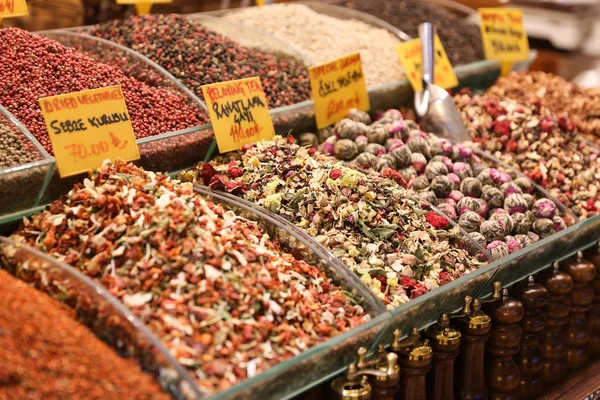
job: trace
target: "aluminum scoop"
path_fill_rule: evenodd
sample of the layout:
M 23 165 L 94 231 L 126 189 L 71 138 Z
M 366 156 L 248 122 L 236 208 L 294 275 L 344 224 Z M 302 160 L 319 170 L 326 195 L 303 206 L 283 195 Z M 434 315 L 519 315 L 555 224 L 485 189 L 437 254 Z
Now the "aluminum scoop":
M 471 140 L 470 136 L 467 131 L 456 106 L 452 98 L 446 90 L 434 84 L 434 49 L 435 27 L 430 23 L 423 23 L 419 25 L 419 34 L 422 52 L 423 90 L 415 93 L 415 110 L 422 128 L 441 137 L 461 141 L 467 141 Z

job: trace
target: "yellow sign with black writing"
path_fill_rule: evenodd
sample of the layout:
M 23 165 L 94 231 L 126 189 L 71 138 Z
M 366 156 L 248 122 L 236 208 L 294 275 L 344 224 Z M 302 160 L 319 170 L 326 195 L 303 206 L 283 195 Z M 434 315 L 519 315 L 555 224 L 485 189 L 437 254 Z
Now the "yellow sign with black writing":
M 151 8 L 153 4 L 158 3 L 172 3 L 173 0 L 116 0 L 117 4 L 129 5 L 134 4 L 138 15 L 145 15 L 149 13 Z
M 415 91 L 423 91 L 422 80 L 422 56 L 421 43 L 420 39 L 414 39 L 400 44 L 396 48 L 400 61 L 404 68 L 411 85 Z M 434 41 L 434 84 L 445 89 L 450 89 L 457 86 L 459 82 L 439 37 L 436 35 Z
M 344 118 L 352 108 L 362 111 L 369 111 L 370 106 L 360 53 L 355 53 L 330 62 L 308 68 L 309 72 L 312 96 L 314 103 L 316 115 L 317 127 L 320 129 L 335 123 Z
M 25 0 L 0 0 L 0 22 L 4 18 L 23 16 L 28 15 L 28 8 Z
M 480 26 L 484 50 L 486 59 L 502 61 L 523 61 L 529 59 L 529 46 L 527 34 L 524 27 L 523 20 L 523 15 L 521 9 L 507 8 L 480 8 L 478 11 L 480 16 L 481 22 Z
M 120 158 L 126 161 L 138 160 L 140 157 L 133 130 L 123 94 L 120 86 L 113 86 L 103 88 L 47 97 L 38 100 L 44 117 L 61 178 L 92 170 L 100 166 L 104 160 Z
M 254 143 L 258 141 L 271 139 L 275 134 L 266 98 L 260 79 L 255 77 L 238 80 L 223 82 L 202 86 L 203 95 L 208 108 L 211 121 L 219 150 L 222 153 L 238 149 L 247 144 Z

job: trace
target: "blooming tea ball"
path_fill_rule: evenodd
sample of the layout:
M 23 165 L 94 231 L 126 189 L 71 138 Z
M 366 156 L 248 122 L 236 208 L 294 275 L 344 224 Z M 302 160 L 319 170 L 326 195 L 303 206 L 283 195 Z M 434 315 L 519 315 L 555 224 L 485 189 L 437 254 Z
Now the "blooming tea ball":
M 509 249 L 506 243 L 503 242 L 499 240 L 496 240 L 487 245 L 487 249 L 490 253 L 493 260 L 497 260 L 502 258 L 508 255 L 509 253 Z
M 356 109 L 352 109 L 345 118 L 356 122 L 360 122 L 364 124 L 369 125 L 371 124 L 371 119 L 368 113 L 363 111 L 360 111 Z
M 482 189 L 482 185 L 478 178 L 471 177 L 467 177 L 462 180 L 460 187 L 460 191 L 466 196 L 475 197 L 477 198 L 481 196 Z
M 402 168 L 410 166 L 412 162 L 412 154 L 410 149 L 406 146 L 402 146 L 395 149 L 390 152 L 390 153 L 394 158 L 396 160 L 396 164 L 397 168 Z
M 566 223 L 563 218 L 558 215 L 555 215 L 552 219 L 554 223 L 555 227 L 556 230 L 559 231 L 567 228 Z
M 360 153 L 355 160 L 356 164 L 360 167 L 366 169 L 371 168 L 374 166 L 377 159 L 377 156 L 374 155 L 370 153 Z
M 537 218 L 547 218 L 552 219 L 556 213 L 557 209 L 556 204 L 552 200 L 545 198 L 541 198 L 534 202 L 532 207 L 532 211 Z
M 509 250 L 509 254 L 511 254 L 521 249 L 522 245 L 520 241 L 514 237 L 512 236 L 506 236 L 504 240 L 505 244 L 506 243 Z
M 349 119 L 343 119 L 335 125 L 334 130 L 337 136 L 341 139 L 349 139 L 354 140 L 358 136 L 362 135 L 364 136 L 368 136 L 367 133 L 369 131 L 369 127 L 363 123 L 353 121 Z
M 469 160 L 472 157 L 473 153 L 471 148 L 467 146 L 462 144 L 459 144 L 454 146 L 453 150 L 453 154 L 452 158 L 456 160 L 457 159 Z
M 451 193 L 452 189 L 452 182 L 448 176 L 443 175 L 435 176 L 431 182 L 430 189 L 435 193 L 438 198 L 442 198 L 447 196 Z
M 335 152 L 335 145 L 337 142 L 337 138 L 334 136 L 332 136 L 327 139 L 319 146 L 319 150 L 323 153 L 332 156 L 334 156 Z
M 509 194 L 505 199 L 504 204 L 504 209 L 510 213 L 508 214 L 513 214 L 518 212 L 522 213 L 528 210 L 528 206 L 527 202 L 522 195 L 517 193 Z
M 458 201 L 457 210 L 460 216 L 461 215 L 466 212 L 471 211 L 476 212 L 474 213 L 480 214 L 481 207 L 481 203 L 475 198 L 466 196 Z
M 478 255 L 481 251 L 482 248 L 485 249 L 487 244 L 485 237 L 481 233 L 477 232 L 472 232 L 468 234 L 471 240 L 466 238 L 461 240 L 460 247 L 466 250 L 472 256 Z
M 324 128 L 323 128 L 318 131 L 318 138 L 320 143 L 321 143 L 325 142 L 328 138 L 334 136 L 334 128 L 333 126 L 329 126 Z
M 461 180 L 460 179 L 457 175 L 451 172 L 451 173 L 448 174 L 448 177 L 451 181 L 453 185 L 452 188 L 457 191 L 460 187 Z
M 446 198 L 442 198 L 438 199 L 438 204 L 445 203 L 451 206 L 455 209 L 456 209 L 457 203 L 456 201 L 449 197 L 444 197 Z
M 446 175 L 448 174 L 448 170 L 446 166 L 441 162 L 437 161 L 430 161 L 425 168 L 425 175 L 426 175 L 428 179 L 432 180 L 434 177 L 442 175 Z
M 500 184 L 500 189 L 503 193 L 505 197 L 506 197 L 512 194 L 521 194 L 523 193 L 520 187 L 513 182 L 508 182 L 501 185 Z
M 420 153 L 417 153 L 413 151 L 411 155 L 411 164 L 419 174 L 423 173 L 427 164 L 427 161 L 424 155 Z
M 453 146 L 451 142 L 445 139 L 441 139 L 433 137 L 430 143 L 430 150 L 432 155 L 434 156 L 438 155 L 442 155 L 446 156 L 452 154 L 452 150 Z
M 445 156 L 441 155 L 437 155 L 435 156 L 429 160 L 431 162 L 438 161 L 443 163 L 447 168 L 449 172 L 452 172 L 453 170 L 453 163 L 451 159 Z
M 482 198 L 488 205 L 489 209 L 494 209 L 502 207 L 504 203 L 504 196 L 501 190 L 495 187 L 489 185 L 485 185 L 482 189 Z
M 480 173 L 484 170 L 488 168 L 488 167 L 486 164 L 482 163 L 476 163 L 471 165 L 472 167 L 473 175 L 471 176 L 478 177 Z
M 522 196 L 525 200 L 527 204 L 527 208 L 530 209 L 532 208 L 535 201 L 535 199 L 533 195 L 527 193 L 523 193 Z
M 515 235 L 515 239 L 519 241 L 521 245 L 522 248 L 526 247 L 530 245 L 535 242 L 531 237 L 525 234 L 517 234 L 519 235 Z
M 485 237 L 489 242 L 496 240 L 500 240 L 504 239 L 505 235 L 505 231 L 500 222 L 496 220 L 488 220 L 482 222 L 480 226 L 479 230 Z
M 433 204 L 437 199 L 437 198 L 434 192 L 430 191 L 423 191 L 418 193 L 417 192 L 417 197 L 421 200 L 423 200 L 431 204 Z
M 297 141 L 299 146 L 304 147 L 317 147 L 319 144 L 319 140 L 317 136 L 313 133 L 306 132 L 298 135 Z
M 395 109 L 389 109 L 384 112 L 382 117 L 386 117 L 389 118 L 394 121 L 399 121 L 403 120 L 403 118 L 402 114 L 399 110 Z
M 351 160 L 355 158 L 358 154 L 358 149 L 356 144 L 353 140 L 347 139 L 341 139 L 336 142 L 334 152 L 335 150 L 335 157 L 342 160 Z
M 442 203 L 438 203 L 436 206 L 439 210 L 451 219 L 455 221 L 457 218 L 457 216 L 455 208 L 453 205 L 443 202 Z
M 384 144 L 389 137 L 388 131 L 385 126 L 381 125 L 372 125 L 368 127 L 365 135 L 368 139 L 370 143 Z
M 400 120 L 394 120 L 396 121 L 391 121 L 387 126 L 388 132 L 391 137 L 395 138 L 399 138 L 403 136 L 403 133 L 406 129 L 406 124 L 404 121 Z
M 531 193 L 533 190 L 533 185 L 531 181 L 527 178 L 523 177 L 518 177 L 512 181 L 515 184 L 521 189 L 522 193 Z
M 510 235 L 512 232 L 514 228 L 514 222 L 511 216 L 507 213 L 494 213 L 490 218 L 490 220 L 498 221 L 502 227 L 505 233 L 505 235 Z
M 471 166 L 468 164 L 460 161 L 458 162 L 453 163 L 452 172 L 456 174 L 462 180 L 463 180 L 468 177 L 472 177 L 473 176 L 473 172 Z
M 379 172 L 380 172 L 387 168 L 395 169 L 396 168 L 396 164 L 395 160 L 391 155 L 387 154 L 381 156 L 376 160 L 374 164 L 374 169 Z
M 420 136 L 410 136 L 406 142 L 410 149 L 414 153 L 420 153 L 426 158 L 431 158 L 431 155 L 429 145 L 426 139 Z
M 534 242 L 538 241 L 540 240 L 540 236 L 534 232 L 531 231 L 527 233 L 527 236 Z
M 409 181 L 409 180 L 417 177 L 417 171 L 411 166 L 407 166 L 407 167 L 399 169 L 398 172 L 400 173 L 404 180 Z
M 484 168 L 476 177 L 480 180 L 483 185 L 486 185 L 495 186 L 495 181 L 491 178 L 493 168 Z
M 385 147 L 388 152 L 389 153 L 399 147 L 404 146 L 404 144 L 402 140 L 397 138 L 388 138 L 385 143 Z
M 355 142 L 357 146 L 357 149 L 359 153 L 363 153 L 365 151 L 366 147 L 368 144 L 368 140 L 365 136 L 361 135 L 355 139 Z
M 511 215 L 514 224 L 513 233 L 518 234 L 526 234 L 531 228 L 533 221 L 529 218 L 527 214 L 521 213 L 515 213 Z
M 428 189 L 430 185 L 429 179 L 424 175 L 422 175 L 413 180 L 410 186 L 411 186 L 411 188 L 417 191 Z
M 473 232 L 478 230 L 480 226 L 484 219 L 477 213 L 472 211 L 468 211 L 459 216 L 458 224 L 464 229 L 468 232 Z
M 534 232 L 542 238 L 548 237 L 556 232 L 553 220 L 546 218 L 540 218 L 533 222 L 532 228 Z
M 384 146 L 380 144 L 373 143 L 369 143 L 365 148 L 364 151 L 372 154 L 376 156 L 386 154 L 386 151 Z
M 464 199 L 464 194 L 461 192 L 457 190 L 453 190 L 449 195 L 448 197 L 452 199 L 456 202 L 458 203 L 463 197 Z

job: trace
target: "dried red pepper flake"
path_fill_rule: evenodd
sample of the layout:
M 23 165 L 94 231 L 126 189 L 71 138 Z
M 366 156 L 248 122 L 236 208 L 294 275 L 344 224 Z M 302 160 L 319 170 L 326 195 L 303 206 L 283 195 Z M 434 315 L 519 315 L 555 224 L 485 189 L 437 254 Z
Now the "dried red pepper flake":
M 257 224 L 195 194 L 190 183 L 184 183 L 118 161 L 104 165 L 47 210 L 24 221 L 12 238 L 32 245 L 77 268 L 106 287 L 152 330 L 179 362 L 192 371 L 201 389 L 210 392 L 225 389 L 315 345 L 365 322 L 370 317 L 343 288 L 333 282 L 320 270 L 283 252 Z
M 429 223 L 435 228 L 438 229 L 443 229 L 447 228 L 450 223 L 446 217 L 438 215 L 435 211 L 431 211 L 426 214 L 426 218 Z

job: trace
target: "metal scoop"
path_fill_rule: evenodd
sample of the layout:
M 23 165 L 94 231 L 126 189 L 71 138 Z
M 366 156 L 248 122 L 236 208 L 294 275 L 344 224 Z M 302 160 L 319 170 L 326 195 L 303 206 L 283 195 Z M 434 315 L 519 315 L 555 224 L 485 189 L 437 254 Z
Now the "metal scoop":
M 467 141 L 471 140 L 470 136 L 467 131 L 456 106 L 452 98 L 446 90 L 434 84 L 434 49 L 435 27 L 430 23 L 423 23 L 419 25 L 419 34 L 422 52 L 423 90 L 415 93 L 415 109 L 421 126 L 427 131 L 432 132 L 438 136 L 459 141 Z

